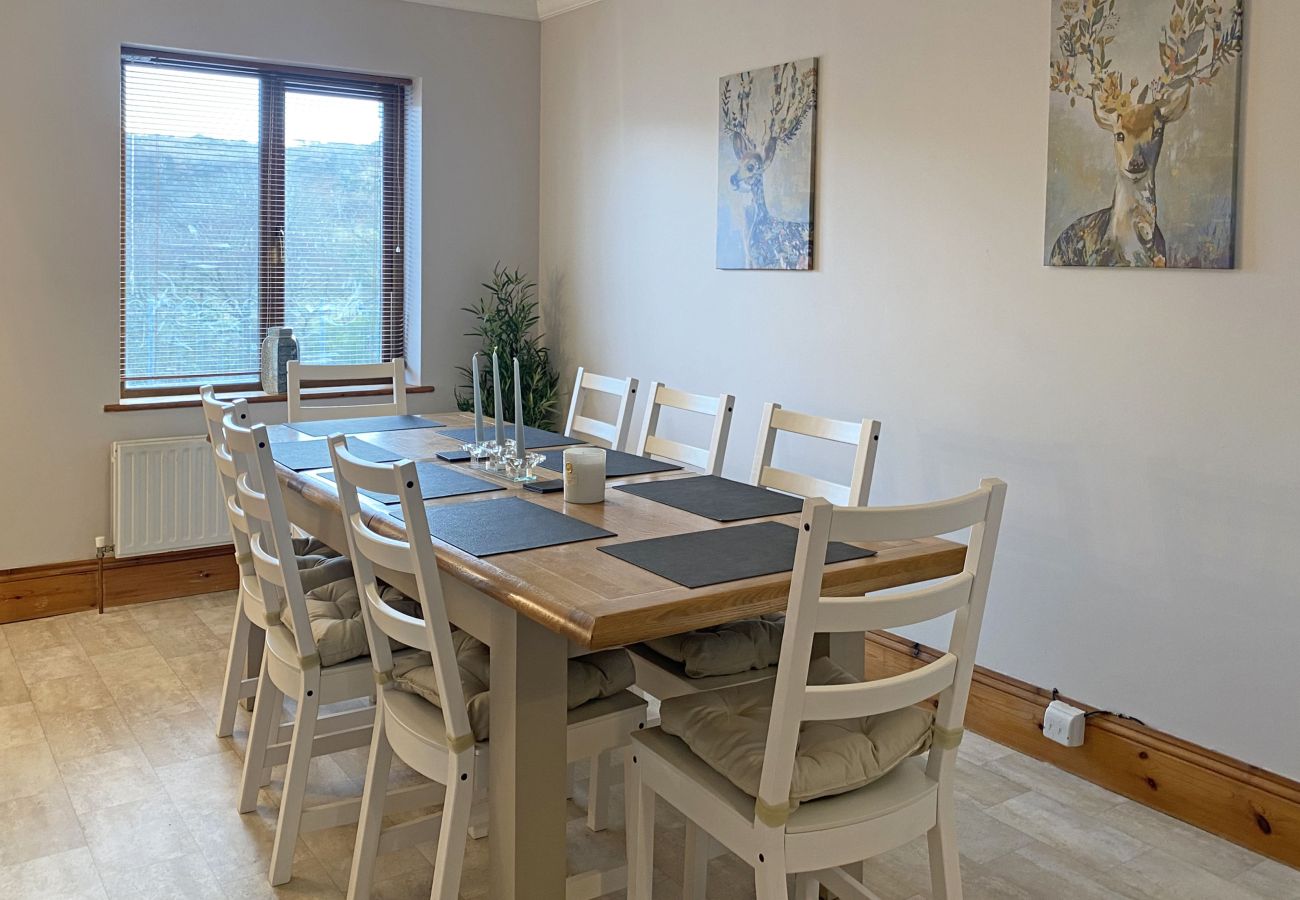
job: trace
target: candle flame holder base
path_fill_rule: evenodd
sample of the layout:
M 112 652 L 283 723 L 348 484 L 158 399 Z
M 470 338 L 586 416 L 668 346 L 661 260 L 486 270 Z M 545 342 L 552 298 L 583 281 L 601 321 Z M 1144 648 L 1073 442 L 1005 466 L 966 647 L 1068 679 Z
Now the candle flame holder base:
M 544 461 L 545 457 L 542 453 L 526 453 L 523 459 L 513 456 L 508 457 L 503 460 L 505 467 L 504 474 L 510 480 L 516 483 L 526 483 L 541 480 L 535 471 L 536 467 Z

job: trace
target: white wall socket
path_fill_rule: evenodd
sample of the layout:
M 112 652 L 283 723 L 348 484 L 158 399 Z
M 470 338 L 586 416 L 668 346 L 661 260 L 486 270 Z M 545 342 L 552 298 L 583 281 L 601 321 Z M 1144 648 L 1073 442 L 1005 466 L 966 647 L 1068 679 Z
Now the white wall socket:
M 1049 739 L 1068 747 L 1082 746 L 1084 742 L 1086 720 L 1084 711 L 1058 700 L 1052 700 L 1046 708 L 1043 724 L 1043 735 Z

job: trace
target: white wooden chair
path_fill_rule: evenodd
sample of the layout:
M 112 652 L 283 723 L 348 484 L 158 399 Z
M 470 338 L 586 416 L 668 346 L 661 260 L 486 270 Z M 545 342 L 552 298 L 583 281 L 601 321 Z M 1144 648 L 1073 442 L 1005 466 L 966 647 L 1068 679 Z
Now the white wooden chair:
M 641 435 L 635 451 L 637 455 L 648 456 L 692 467 L 710 475 L 721 475 L 723 466 L 735 400 L 733 395 L 725 394 L 715 397 L 689 393 L 668 387 L 658 382 L 652 382 Z M 666 438 L 659 434 L 659 415 L 663 408 L 677 409 L 707 415 L 713 417 L 713 427 L 708 447 L 702 448 Z
M 633 786 L 637 792 L 636 835 L 629 900 L 650 899 L 656 797 L 663 797 L 690 820 L 688 844 L 700 845 L 705 831 L 754 868 L 758 900 L 787 898 L 787 874 L 796 874 L 798 900 L 814 900 L 823 884 L 838 898 L 868 900 L 875 897 L 848 869 L 924 834 L 928 836 L 934 897 L 952 900 L 961 898 L 953 796 L 956 761 L 1005 496 L 1005 483 L 987 478 L 976 492 L 951 500 L 914 506 L 875 509 L 835 507 L 821 499 L 805 501 L 779 667 L 767 715 L 765 747 L 755 795 L 746 793 L 699 757 L 681 739 L 656 728 L 633 735 Z M 791 802 L 792 784 L 804 722 L 830 722 L 882 715 L 934 698 L 939 698 L 926 759 L 906 759 L 882 776 L 856 789 L 798 803 Z M 820 597 L 827 541 L 892 541 L 937 536 L 971 528 L 964 570 L 958 575 L 901 593 L 860 597 Z M 955 613 L 948 652 L 935 662 L 905 674 L 867 682 L 808 684 L 814 634 L 898 628 Z M 702 898 L 703 870 L 686 873 L 687 897 Z M 672 704 L 699 703 L 700 697 L 686 697 L 664 703 L 665 721 L 672 715 Z
M 272 766 L 286 764 L 269 878 L 274 886 L 289 881 L 298 834 L 358 821 L 360 798 L 342 800 L 303 809 L 311 757 L 365 746 L 370 742 L 375 706 L 321 715 L 321 706 L 370 697 L 374 687 L 371 666 L 365 655 L 324 665 L 314 632 L 301 577 L 291 546 L 290 530 L 265 427 L 259 425 L 247 428 L 238 423 L 236 409 L 223 419 L 223 436 L 236 465 L 237 518 L 245 530 L 255 576 L 247 586 L 246 613 L 266 631 L 266 650 L 263 655 L 238 804 L 241 814 L 255 810 L 260 788 L 270 783 Z M 285 695 L 296 701 L 293 723 L 281 724 Z M 428 792 L 405 799 L 418 804 L 428 801 Z
M 763 409 L 750 483 L 806 498 L 821 497 L 839 505 L 862 506 L 867 505 L 876 459 L 881 422 L 870 418 L 859 421 L 837 420 L 784 409 L 777 403 L 766 403 Z M 682 635 L 630 647 L 637 670 L 637 687 L 661 700 L 685 694 L 711 690 L 773 677 L 776 666 L 706 675 L 688 674 L 688 665 L 674 657 L 697 632 Z M 806 436 L 855 447 L 854 459 L 847 483 L 833 482 L 772 464 L 777 438 L 782 433 Z M 753 621 L 737 623 L 724 638 L 730 641 L 747 641 L 747 632 L 755 635 L 771 635 L 780 625 Z M 769 638 L 768 646 L 774 646 L 778 638 Z
M 348 900 L 363 900 L 369 896 L 377 855 L 411 842 L 438 839 L 432 900 L 456 898 L 475 787 L 486 783 L 489 741 L 476 741 L 469 719 L 435 554 L 414 463 L 371 464 L 349 453 L 342 435 L 330 438 L 331 453 L 370 644 L 376 682 L 380 685 L 377 716 L 366 779 Z M 614 696 L 593 700 L 569 711 L 568 762 L 620 752 L 626 757 L 631 733 L 646 726 L 646 702 L 625 689 Z M 394 753 L 409 766 L 447 789 L 440 813 L 383 830 L 383 817 L 394 811 L 383 794 Z M 388 639 L 431 655 L 439 706 L 398 686 L 404 676 L 395 672 Z M 382 535 L 369 526 L 371 514 L 362 508 L 358 489 L 400 496 L 408 539 L 399 540 Z M 413 575 L 423 612 L 423 621 L 383 604 L 377 587 L 375 568 Z M 610 871 L 590 871 L 568 877 L 567 900 L 590 900 L 626 886 L 626 866 Z
M 385 363 L 346 365 L 304 365 L 295 360 L 287 364 L 287 384 L 288 419 L 289 423 L 345 418 L 406 415 L 408 410 L 407 404 L 404 359 L 400 357 Z M 391 399 L 354 405 L 338 404 L 303 403 L 311 400 L 310 394 L 303 396 L 303 386 L 305 382 L 315 383 L 328 382 L 341 385 L 356 385 L 372 383 L 377 380 L 391 381 L 392 389 Z
M 622 450 L 626 447 L 638 383 L 636 378 L 619 379 L 589 372 L 580 366 L 577 371 L 568 415 L 564 432 L 565 436 L 576 437 L 608 449 Z M 583 414 L 585 402 L 590 394 L 604 394 L 614 398 L 618 406 L 613 421 L 606 421 Z

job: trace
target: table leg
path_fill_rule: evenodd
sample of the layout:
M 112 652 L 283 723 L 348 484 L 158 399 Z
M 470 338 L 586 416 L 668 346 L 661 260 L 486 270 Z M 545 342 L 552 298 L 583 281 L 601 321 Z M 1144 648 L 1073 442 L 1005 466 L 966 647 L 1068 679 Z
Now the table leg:
M 491 897 L 503 900 L 563 900 L 565 895 L 566 858 L 565 835 L 566 802 L 565 793 L 567 724 L 567 644 L 563 638 L 502 604 L 494 618 L 491 646 L 491 687 L 489 773 Z

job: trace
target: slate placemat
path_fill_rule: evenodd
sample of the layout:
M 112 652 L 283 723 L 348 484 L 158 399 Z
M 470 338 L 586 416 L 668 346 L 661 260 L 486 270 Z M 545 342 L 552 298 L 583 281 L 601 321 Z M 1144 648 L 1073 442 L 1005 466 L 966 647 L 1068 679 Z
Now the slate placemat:
M 621 486 L 616 489 L 720 522 L 727 522 L 759 517 L 795 513 L 802 511 L 802 499 L 716 476 L 702 475 L 695 477 L 665 480 Z
M 428 462 L 417 462 L 416 467 L 423 500 L 428 500 L 470 494 L 505 490 L 505 488 L 451 467 Z M 399 504 L 401 499 L 396 495 L 360 490 L 360 493 L 385 504 Z M 325 480 L 334 481 L 334 472 L 320 473 Z
M 613 533 L 522 499 L 508 498 L 437 506 L 426 508 L 431 534 L 438 539 L 479 557 L 614 536 Z M 389 506 L 389 515 L 402 520 L 402 508 Z
M 799 531 L 795 528 L 778 522 L 764 522 L 599 547 L 601 551 L 688 588 L 697 588 L 720 583 L 793 570 Z M 831 563 L 874 556 L 876 552 L 832 541 L 828 547 L 826 562 Z
M 321 437 L 326 437 L 336 433 L 350 434 L 443 427 L 443 423 L 411 415 L 398 415 L 326 420 L 296 423 L 289 423 L 289 427 L 306 434 Z
M 332 468 L 332 461 L 329 454 L 328 442 L 325 438 L 305 441 L 272 442 L 271 447 L 274 460 L 285 467 L 299 472 L 312 469 Z M 356 455 L 370 462 L 390 462 L 404 458 L 400 455 L 355 438 L 348 438 L 347 448 Z
M 619 451 L 606 450 L 606 477 L 611 478 L 680 470 L 682 466 Z M 543 451 L 544 459 L 541 467 L 556 472 L 563 473 L 563 449 Z
M 557 434 L 530 426 L 525 426 L 525 435 L 526 449 L 531 450 L 550 447 L 558 447 L 584 443 L 582 440 Z M 460 442 L 471 442 L 474 438 L 474 430 L 472 426 L 467 428 L 448 429 L 441 431 L 439 435 Z M 490 424 L 485 424 L 484 430 L 487 440 L 494 440 L 494 427 Z M 511 441 L 514 437 L 514 425 L 505 424 L 505 437 Z

